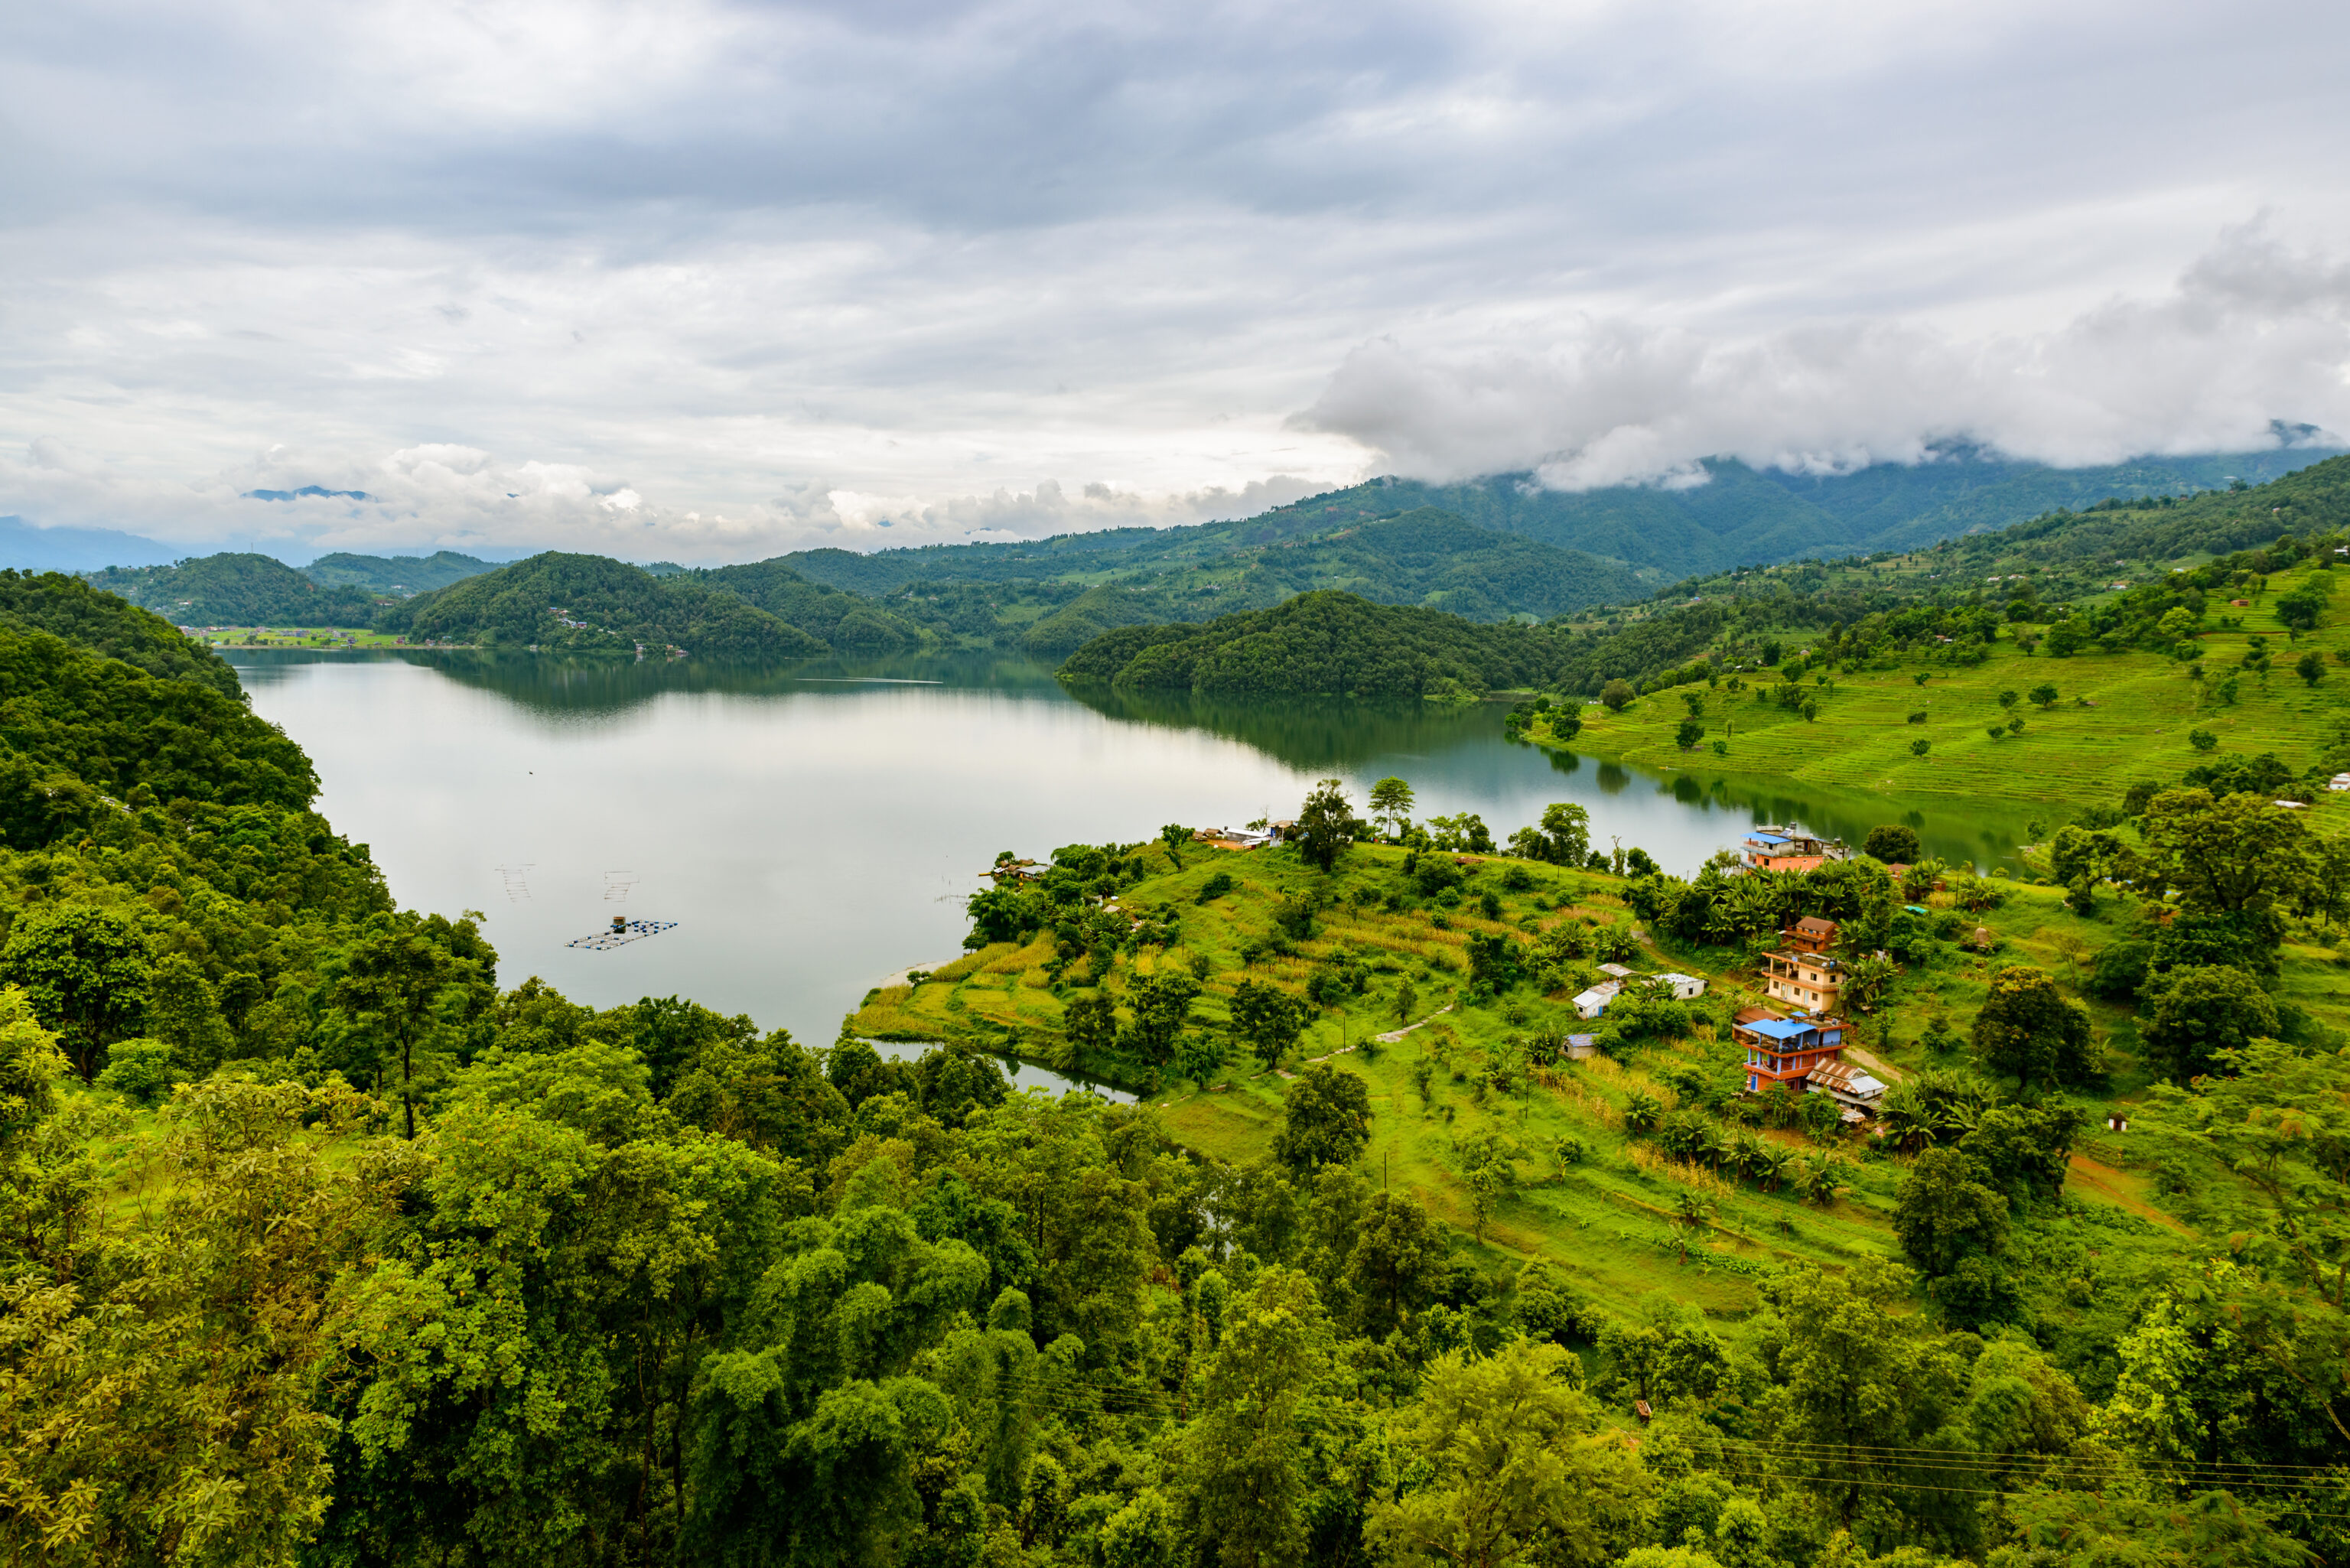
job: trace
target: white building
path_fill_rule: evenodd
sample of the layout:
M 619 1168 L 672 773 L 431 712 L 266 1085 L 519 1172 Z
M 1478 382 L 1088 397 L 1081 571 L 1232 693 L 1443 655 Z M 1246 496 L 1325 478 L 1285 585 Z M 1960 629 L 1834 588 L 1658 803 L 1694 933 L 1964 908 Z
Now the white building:
M 1706 992 L 1707 981 L 1700 978 L 1676 971 L 1669 971 L 1651 976 L 1652 980 L 1669 984 L 1675 999 L 1682 1001 L 1693 1000 Z
M 1623 981 L 1610 979 L 1576 994 L 1572 1001 L 1578 1017 L 1587 1020 L 1600 1017 L 1608 1003 L 1623 990 Z

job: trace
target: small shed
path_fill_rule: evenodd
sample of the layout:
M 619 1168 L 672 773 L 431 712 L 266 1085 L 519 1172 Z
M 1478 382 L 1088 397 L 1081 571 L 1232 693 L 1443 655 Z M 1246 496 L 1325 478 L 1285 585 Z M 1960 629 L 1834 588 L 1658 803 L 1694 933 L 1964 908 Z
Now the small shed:
M 1596 1052 L 1596 1036 L 1589 1033 L 1570 1033 L 1565 1038 L 1565 1054 L 1570 1061 L 1588 1060 Z
M 2333 776 L 2327 785 L 2329 790 L 2334 792 L 2350 792 L 2350 773 L 2341 773 Z
M 1675 998 L 1681 1001 L 1692 1000 L 1704 994 L 1708 982 L 1700 978 L 1676 971 L 1669 971 L 1651 977 L 1655 980 L 1669 984 Z
M 1622 980 L 1628 980 L 1635 972 L 1624 964 L 1607 961 L 1597 966 L 1600 972 Z
M 1604 1012 L 1607 1006 L 1623 989 L 1623 981 L 1613 980 L 1602 982 L 1576 994 L 1572 1002 L 1578 1017 L 1586 1020 L 1596 1018 Z
M 2125 1133 L 2128 1128 L 2128 1116 L 2121 1112 L 2109 1112 L 2105 1119 L 2108 1130 L 2116 1133 Z

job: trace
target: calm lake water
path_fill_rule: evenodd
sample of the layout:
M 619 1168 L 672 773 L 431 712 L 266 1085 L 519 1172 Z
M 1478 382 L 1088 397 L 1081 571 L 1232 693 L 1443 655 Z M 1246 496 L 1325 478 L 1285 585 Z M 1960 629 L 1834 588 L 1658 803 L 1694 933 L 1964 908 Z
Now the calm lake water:
M 1399 774 L 1416 788 L 1419 816 L 1475 810 L 1501 838 L 1562 799 L 1587 806 L 1600 846 L 1615 835 L 1685 875 L 1754 822 L 1795 821 L 1855 841 L 1877 823 L 1908 820 L 1945 858 L 1991 861 L 2023 836 L 2021 818 L 1991 811 L 1969 817 L 1938 804 L 1926 817 L 1892 800 L 1648 774 L 1504 742 L 1499 708 L 1385 707 L 1323 701 L 1233 704 L 1064 690 L 1036 663 L 981 658 L 795 665 L 756 670 L 682 663 L 593 664 L 485 655 L 234 653 L 256 711 L 279 725 L 313 757 L 324 784 L 321 808 L 340 831 L 368 845 L 403 907 L 484 912 L 508 985 L 535 973 L 578 1002 L 602 1006 L 674 992 L 826 1044 L 869 987 L 894 971 L 956 957 L 966 925 L 962 904 L 999 849 L 1040 857 L 1066 843 L 1149 840 L 1166 822 L 1211 826 L 1291 814 L 1316 778 L 1344 778 L 1359 804 L 1372 780 Z M 674 929 L 605 951 L 573 947 L 615 917 L 678 922 Z

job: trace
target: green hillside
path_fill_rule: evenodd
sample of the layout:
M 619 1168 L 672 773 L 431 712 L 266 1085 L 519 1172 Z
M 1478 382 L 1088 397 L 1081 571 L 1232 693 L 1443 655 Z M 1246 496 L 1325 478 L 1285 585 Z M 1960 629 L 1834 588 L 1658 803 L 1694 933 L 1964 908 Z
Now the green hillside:
M 1201 626 L 1175 625 L 1133 628 L 1106 634 L 1070 657 L 1058 671 L 1064 680 L 1186 691 L 1213 697 L 1334 695 L 1402 697 L 1467 695 L 1542 680 L 1556 664 L 1553 639 L 1545 631 L 1514 623 L 1483 624 L 1439 611 L 1375 604 L 1350 594 L 1316 589 L 1267 609 L 1224 617 Z
M 920 625 L 858 595 L 815 583 L 775 560 L 692 573 L 701 582 L 732 594 L 823 641 L 835 651 L 855 653 L 897 652 L 920 647 L 931 639 Z
M 271 557 L 249 553 L 230 553 L 183 560 L 171 566 L 114 567 L 83 575 L 99 588 L 120 596 L 180 626 L 279 625 L 366 627 L 373 620 L 378 605 L 370 593 L 348 585 L 325 586 Z
M 302 568 L 304 576 L 327 587 L 351 587 L 373 596 L 408 597 L 495 569 L 494 564 L 444 549 L 428 556 L 380 556 L 338 552 L 320 556 Z
M 187 637 L 169 621 L 115 595 L 99 591 L 82 578 L 61 573 L 23 573 L 0 570 L 0 627 L 14 631 L 41 631 L 162 679 L 191 681 L 232 698 L 242 698 L 242 687 L 232 667 L 206 648 Z
M 387 607 L 378 627 L 418 640 L 455 641 L 494 648 L 530 647 L 573 652 L 629 652 L 640 646 L 650 653 L 672 647 L 701 657 L 801 657 L 825 652 L 825 643 L 735 596 L 688 576 L 660 578 L 607 557 L 548 552 Z

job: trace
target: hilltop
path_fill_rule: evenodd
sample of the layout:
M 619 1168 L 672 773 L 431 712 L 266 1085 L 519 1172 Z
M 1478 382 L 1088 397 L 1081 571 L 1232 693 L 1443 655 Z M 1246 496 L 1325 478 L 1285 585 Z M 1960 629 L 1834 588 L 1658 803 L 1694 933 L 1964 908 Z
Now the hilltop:
M 1546 631 L 1515 623 L 1482 624 L 1439 611 L 1374 604 L 1353 594 L 1317 589 L 1265 609 L 1224 617 L 1204 624 L 1138 627 L 1104 634 L 1072 656 L 1059 670 L 1061 679 L 1146 689 L 1171 689 L 1219 696 L 1338 695 L 1362 697 L 1466 696 L 1540 680 L 1555 666 L 1555 650 Z
M 608 653 L 675 648 L 702 657 L 801 657 L 825 652 L 823 641 L 729 593 L 713 588 L 690 576 L 660 577 L 608 557 L 548 552 L 386 607 L 377 621 L 378 628 L 420 640 L 450 641 L 507 649 L 528 647 L 572 652 Z
M 322 587 L 354 587 L 370 595 L 408 597 L 496 569 L 493 563 L 443 549 L 429 556 L 379 556 L 339 552 L 319 556 L 302 568 L 303 574 Z
M 232 553 L 182 560 L 170 566 L 113 567 L 84 575 L 98 587 L 152 611 L 181 626 L 289 624 L 360 628 L 372 624 L 379 607 L 373 595 L 352 586 L 326 586 L 269 556 L 248 553 Z
M 734 596 L 823 641 L 835 651 L 848 653 L 883 653 L 909 650 L 936 640 L 934 635 L 901 614 L 854 594 L 810 581 L 777 559 L 690 573 L 695 580 Z M 656 574 L 666 576 L 686 574 L 672 572 Z
M 191 639 L 169 621 L 115 595 L 100 592 L 80 577 L 60 573 L 22 573 L 0 570 L 0 629 L 48 633 L 87 650 L 129 665 L 159 679 L 191 682 L 227 697 L 242 699 L 243 689 L 233 669 L 210 649 Z

